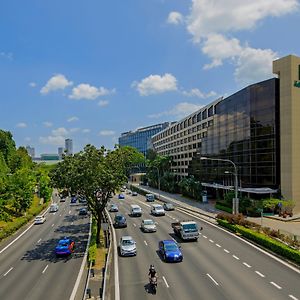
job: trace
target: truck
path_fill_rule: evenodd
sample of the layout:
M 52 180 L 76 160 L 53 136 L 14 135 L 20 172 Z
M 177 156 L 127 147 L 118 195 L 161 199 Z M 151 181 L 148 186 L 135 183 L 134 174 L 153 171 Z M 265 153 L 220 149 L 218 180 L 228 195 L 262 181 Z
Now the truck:
M 180 238 L 185 241 L 192 240 L 196 240 L 197 242 L 199 235 L 199 231 L 197 223 L 194 221 L 182 221 L 178 222 L 170 223 L 176 236 L 180 237 Z

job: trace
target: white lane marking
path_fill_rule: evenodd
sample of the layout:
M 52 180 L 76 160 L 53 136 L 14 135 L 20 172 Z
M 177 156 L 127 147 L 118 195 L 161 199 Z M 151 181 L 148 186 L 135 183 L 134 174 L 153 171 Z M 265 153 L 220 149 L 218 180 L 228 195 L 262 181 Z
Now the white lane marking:
M 245 262 L 243 262 L 243 263 L 246 267 L 251 268 L 251 266 Z
M 145 245 L 148 246 L 147 242 L 144 240 Z
M 259 275 L 260 277 L 264 277 L 266 276 L 258 271 L 255 271 L 255 273 Z
M 56 215 L 56 213 L 55 211 L 53 215 Z
M 133 223 L 133 226 L 136 227 L 136 225 L 137 224 Z
M 214 241 L 210 239 L 208 240 L 212 243 L 214 243 Z
M 168 289 L 169 287 L 169 286 L 167 282 L 165 277 L 164 276 L 162 277 L 167 287 Z
M 282 287 L 277 284 L 273 282 L 269 282 L 278 289 L 282 289 Z
M 298 300 L 299 299 L 294 296 L 293 295 L 289 295 L 290 298 L 294 300 Z
M 236 260 L 240 260 L 238 259 L 240 258 L 234 255 L 232 255 L 234 259 L 235 258 Z
M 73 222 L 70 224 L 73 225 L 75 223 Z
M 204 238 L 207 238 L 207 236 L 203 235 Z
M 69 214 L 71 214 L 71 210 L 70 209 Z
M 3 276 L 6 276 L 13 268 L 12 266 Z
M 41 241 L 41 237 L 37 242 L 38 243 Z
M 207 273 L 206 275 L 217 285 L 219 285 L 217 281 L 209 274 Z
M 226 249 L 222 249 L 225 251 L 223 252 L 230 253 L 230 251 Z
M 47 265 L 42 272 L 44 274 L 48 267 L 48 265 Z
M 221 248 L 221 245 L 217 244 L 215 245 L 220 248 Z
M 62 214 L 58 215 L 61 216 L 62 216 Z
M 53 227 L 54 225 L 55 224 L 50 225 Z
M 176 222 L 179 222 L 178 218 L 177 220 L 176 218 Z

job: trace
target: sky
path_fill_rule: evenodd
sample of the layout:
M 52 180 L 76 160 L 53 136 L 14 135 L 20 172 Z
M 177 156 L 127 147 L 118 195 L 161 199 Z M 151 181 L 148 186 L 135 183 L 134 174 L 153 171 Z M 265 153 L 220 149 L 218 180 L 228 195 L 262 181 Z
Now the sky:
M 197 110 L 221 96 L 225 97 L 253 83 L 272 78 L 272 60 L 291 54 L 300 56 L 299 28 L 300 20 L 300 2 L 296 0 L 108 0 L 45 0 L 7 1 L 1 0 L 0 8 L 0 129 L 10 131 L 17 146 L 33 146 L 38 157 L 41 153 L 57 153 L 57 148 L 63 146 L 66 138 L 73 139 L 74 152 L 78 152 L 87 144 L 113 149 L 121 133 L 167 121 L 177 121 Z

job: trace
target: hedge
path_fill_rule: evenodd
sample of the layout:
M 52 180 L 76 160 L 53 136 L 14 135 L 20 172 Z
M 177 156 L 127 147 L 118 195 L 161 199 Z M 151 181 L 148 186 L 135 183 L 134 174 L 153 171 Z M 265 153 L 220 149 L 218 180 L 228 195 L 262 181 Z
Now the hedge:
M 218 219 L 217 221 L 219 225 L 220 225 L 234 232 L 238 233 L 247 238 L 261 245 L 277 254 L 278 254 L 288 259 L 295 262 L 300 265 L 300 251 L 291 248 L 283 243 L 280 242 L 269 237 L 262 233 L 257 232 L 239 225 L 234 225 L 229 223 L 225 220 Z
M 232 208 L 230 208 L 226 206 L 222 205 L 218 203 L 216 203 L 215 206 L 215 208 L 229 213 L 232 213 Z

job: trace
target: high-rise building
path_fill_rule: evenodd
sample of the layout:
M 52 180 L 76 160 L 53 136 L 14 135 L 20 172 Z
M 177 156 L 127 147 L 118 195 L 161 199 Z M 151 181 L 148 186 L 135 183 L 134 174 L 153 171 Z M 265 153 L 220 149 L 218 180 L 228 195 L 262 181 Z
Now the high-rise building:
M 62 159 L 62 156 L 64 152 L 64 147 L 59 147 L 58 150 L 59 159 Z
M 26 149 L 27 151 L 29 156 L 32 158 L 36 157 L 35 156 L 35 148 L 28 145 L 27 144 Z
M 66 139 L 65 141 L 65 145 L 66 155 L 73 155 L 73 143 L 72 139 Z

